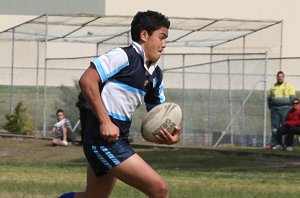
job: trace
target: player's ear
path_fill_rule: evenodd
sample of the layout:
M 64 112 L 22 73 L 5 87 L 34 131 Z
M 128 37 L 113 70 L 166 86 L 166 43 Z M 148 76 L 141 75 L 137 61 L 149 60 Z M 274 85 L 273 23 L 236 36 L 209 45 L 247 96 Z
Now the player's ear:
M 144 42 L 148 39 L 149 35 L 147 31 L 146 30 L 142 30 L 140 33 L 140 39 L 143 43 Z

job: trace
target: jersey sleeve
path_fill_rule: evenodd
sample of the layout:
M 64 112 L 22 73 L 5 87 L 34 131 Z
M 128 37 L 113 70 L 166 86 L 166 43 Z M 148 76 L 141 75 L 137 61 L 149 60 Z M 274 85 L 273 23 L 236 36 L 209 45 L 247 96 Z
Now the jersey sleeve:
M 115 48 L 111 50 L 96 58 L 95 58 L 91 61 L 95 66 L 98 73 L 101 79 L 102 83 L 106 82 L 108 79 L 116 74 L 121 70 L 124 68 L 129 65 L 128 57 L 127 56 L 124 50 L 120 48 Z

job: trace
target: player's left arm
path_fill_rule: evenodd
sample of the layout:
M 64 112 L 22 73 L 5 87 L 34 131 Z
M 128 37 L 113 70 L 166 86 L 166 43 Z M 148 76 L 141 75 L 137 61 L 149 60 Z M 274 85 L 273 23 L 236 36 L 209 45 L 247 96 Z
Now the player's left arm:
M 157 72 L 157 76 L 158 80 L 157 81 L 153 80 L 153 84 L 151 85 L 154 86 L 150 88 L 151 91 L 147 93 L 145 97 L 145 101 L 147 109 L 147 111 L 149 111 L 154 107 L 157 105 L 164 103 L 166 100 L 165 94 L 164 93 L 164 89 L 163 74 L 160 68 L 156 68 L 155 72 Z M 161 130 L 157 136 L 156 134 L 156 138 L 155 143 L 160 144 L 169 144 L 167 145 L 178 143 L 181 139 L 181 130 L 180 126 L 175 126 L 173 132 L 171 133 L 166 129 Z

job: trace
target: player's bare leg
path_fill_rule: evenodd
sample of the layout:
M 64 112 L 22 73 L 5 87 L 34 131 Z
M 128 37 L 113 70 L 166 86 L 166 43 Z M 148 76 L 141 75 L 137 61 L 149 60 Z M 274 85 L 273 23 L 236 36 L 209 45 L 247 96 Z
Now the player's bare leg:
M 119 179 L 125 183 L 134 187 L 143 192 L 151 198 L 168 198 L 168 187 L 166 183 L 161 176 L 148 165 L 138 154 L 134 154 L 134 155 L 109 171 L 109 173 Z
M 108 174 L 103 176 L 97 177 L 89 164 L 87 167 L 87 184 L 85 192 L 77 193 L 76 193 L 74 198 L 109 198 L 110 195 L 116 182 L 116 179 L 112 176 Z

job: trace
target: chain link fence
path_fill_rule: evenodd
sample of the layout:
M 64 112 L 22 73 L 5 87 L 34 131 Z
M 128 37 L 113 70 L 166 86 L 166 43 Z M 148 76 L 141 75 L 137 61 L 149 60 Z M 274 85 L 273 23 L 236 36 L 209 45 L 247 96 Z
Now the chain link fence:
M 172 25 L 169 31 L 169 43 L 160 63 L 164 73 L 165 93 L 168 101 L 177 103 L 182 107 L 183 113 L 182 129 L 183 135 L 182 145 L 209 145 L 230 144 L 250 146 L 259 146 L 267 144 L 270 133 L 269 126 L 269 112 L 266 108 L 266 91 L 275 81 L 275 76 L 278 70 L 286 71 L 286 79 L 298 89 L 299 73 L 296 69 L 300 62 L 298 58 L 273 58 L 282 56 L 282 22 L 266 20 L 262 21 L 223 19 L 181 18 L 171 17 Z M 0 33 L 0 88 L 1 92 L 0 105 L 0 130 L 5 123 L 5 115 L 12 114 L 18 102 L 23 102 L 32 118 L 36 132 L 44 136 L 48 135 L 55 119 L 55 113 L 58 108 L 65 109 L 66 117 L 71 120 L 73 126 L 78 124 L 79 114 L 76 104 L 79 91 L 78 80 L 93 57 L 115 46 L 124 46 L 130 44 L 130 23 L 132 17 L 120 16 L 101 17 L 86 15 L 61 15 L 55 16 L 43 15 Z M 140 132 L 140 127 L 146 108 L 141 108 L 134 114 L 131 132 L 132 138 L 136 141 L 143 141 Z
M 164 73 L 165 93 L 168 101 L 175 102 L 181 106 L 183 111 L 183 119 L 182 123 L 183 139 L 182 144 L 189 145 L 208 145 L 231 144 L 245 146 L 262 146 L 269 143 L 270 129 L 269 112 L 266 106 L 266 92 L 275 81 L 277 70 L 283 70 L 286 74 L 286 80 L 294 85 L 295 89 L 299 90 L 300 71 L 296 69 L 300 63 L 300 58 L 268 58 L 267 53 L 245 53 L 241 54 L 235 53 L 210 53 L 178 54 L 163 54 L 160 64 Z M 2 75 L 0 109 L 0 124 L 1 129 L 5 123 L 5 115 L 10 113 L 20 100 L 24 103 L 31 115 L 36 132 L 47 135 L 55 119 L 55 111 L 59 108 L 65 109 L 66 117 L 71 119 L 73 127 L 79 119 L 79 112 L 76 105 L 79 88 L 77 82 L 83 72 L 88 66 L 92 57 L 80 57 L 78 58 L 46 58 L 45 66 L 41 67 L 35 63 L 36 67 L 31 67 L 32 63 L 28 63 L 24 60 L 23 66 L 14 68 L 6 67 L 0 67 L 0 71 Z M 131 135 L 135 141 L 143 141 L 140 132 L 140 126 L 143 116 L 147 111 L 142 107 L 134 114 Z M 12 80 L 14 84 L 9 85 Z

